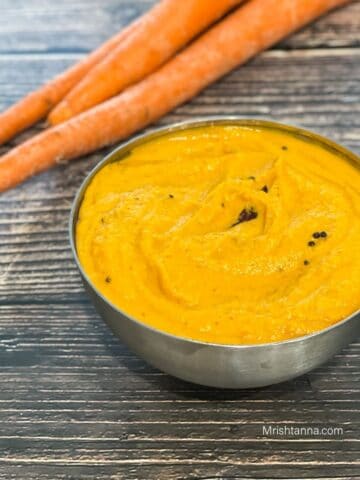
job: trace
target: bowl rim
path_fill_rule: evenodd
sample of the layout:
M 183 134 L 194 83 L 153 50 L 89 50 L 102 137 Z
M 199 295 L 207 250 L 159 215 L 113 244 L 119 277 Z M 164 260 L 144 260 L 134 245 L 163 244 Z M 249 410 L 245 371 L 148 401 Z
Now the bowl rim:
M 69 220 L 69 237 L 72 254 L 79 271 L 86 282 L 100 299 L 117 313 L 154 334 L 165 336 L 174 341 L 182 341 L 200 347 L 212 347 L 232 349 L 236 350 L 259 349 L 266 347 L 275 347 L 301 343 L 326 334 L 343 326 L 360 315 L 360 308 L 344 319 L 326 328 L 302 336 L 280 341 L 255 344 L 230 344 L 207 342 L 177 335 L 158 329 L 139 320 L 115 305 L 102 294 L 95 286 L 83 268 L 77 253 L 75 229 L 79 211 L 85 191 L 96 174 L 108 163 L 122 160 L 132 148 L 172 132 L 212 125 L 234 125 L 274 129 L 288 133 L 320 145 L 340 155 L 358 168 L 360 167 L 360 157 L 350 150 L 335 142 L 315 132 L 295 126 L 285 124 L 264 119 L 250 118 L 235 115 L 229 116 L 205 116 L 179 122 L 147 130 L 121 143 L 113 149 L 87 173 L 76 193 L 71 208 Z

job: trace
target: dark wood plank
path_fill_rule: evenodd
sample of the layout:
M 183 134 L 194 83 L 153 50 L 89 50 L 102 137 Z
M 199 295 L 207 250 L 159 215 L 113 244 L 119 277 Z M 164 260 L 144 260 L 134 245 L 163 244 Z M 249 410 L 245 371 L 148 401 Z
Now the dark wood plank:
M 26 7 L 22 0 L 2 0 L 1 5 L 0 28 L 0 52 L 47 52 L 70 51 L 86 52 L 95 47 L 154 4 L 154 0 L 62 0 L 61 5 L 51 0 L 33 0 L 26 2 Z M 360 5 L 357 1 L 335 12 L 329 14 L 301 32 L 282 42 L 277 48 L 349 47 L 359 45 L 358 24 L 358 19 L 360 15 Z
M 306 466 L 289 465 L 282 467 L 280 477 L 269 476 L 269 468 L 259 464 L 255 466 L 247 464 L 226 467 L 224 470 L 220 461 L 218 465 L 212 465 L 207 462 L 186 464 L 174 461 L 170 463 L 148 463 L 144 461 L 140 468 L 132 463 L 111 465 L 103 463 L 96 464 L 91 462 L 87 465 L 80 465 L 75 462 L 64 467 L 64 463 L 58 463 L 54 461 L 49 465 L 38 464 L 22 465 L 15 467 L 6 467 L 6 475 L 2 475 L 0 470 L 0 479 L 11 480 L 25 478 L 29 480 L 51 480 L 55 478 L 61 480 L 88 480 L 93 478 L 100 479 L 123 480 L 135 480 L 142 478 L 149 480 L 166 480 L 170 479 L 185 480 L 242 480 L 246 479 L 257 480 L 275 480 L 275 478 L 287 480 L 299 480 L 297 472 L 301 472 L 307 480 L 349 480 L 356 478 L 349 473 L 340 465 L 332 467 L 332 477 L 324 476 L 321 466 L 317 468 L 319 476 L 315 477 Z M 99 472 L 97 477 L 92 476 L 95 470 Z M 210 473 L 204 475 L 205 471 Z M 222 469 L 223 474 L 219 473 Z
M 322 478 L 324 471 L 355 478 L 358 472 L 359 402 L 359 342 L 349 346 L 329 363 L 308 375 L 273 387 L 244 391 L 229 391 L 209 389 L 176 380 L 146 365 L 110 334 L 89 304 L 48 304 L 42 305 L 10 305 L 1 307 L 0 378 L 2 386 L 0 398 L 0 465 L 4 465 L 9 476 L 20 472 L 28 478 L 107 478 L 114 471 L 121 478 L 207 478 L 221 474 L 223 478 L 270 478 L 265 471 L 272 472 L 273 478 L 301 478 L 314 477 Z M 292 426 L 343 427 L 344 433 L 339 437 L 305 438 L 263 437 L 263 425 Z

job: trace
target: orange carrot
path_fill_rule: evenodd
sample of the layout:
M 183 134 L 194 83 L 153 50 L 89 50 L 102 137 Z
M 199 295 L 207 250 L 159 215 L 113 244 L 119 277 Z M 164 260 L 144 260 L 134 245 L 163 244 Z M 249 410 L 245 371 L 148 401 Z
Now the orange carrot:
M 137 26 L 139 22 L 135 22 L 114 36 L 85 58 L 68 69 L 37 90 L 29 94 L 4 112 L 0 114 L 0 145 L 4 143 L 20 132 L 31 126 L 46 116 L 54 106 L 58 104 L 73 87 L 100 61 L 130 34 Z
M 116 49 L 93 69 L 83 79 L 49 115 L 49 122 L 53 125 L 60 123 L 106 100 L 120 92 L 130 85 L 137 82 L 151 73 L 171 57 L 192 38 L 222 16 L 233 7 L 239 4 L 244 0 L 187 0 L 179 4 L 179 0 L 164 0 L 153 8 L 152 13 L 126 41 L 118 45 Z
M 54 165 L 58 162 L 74 158 L 115 142 L 126 137 L 157 119 L 178 105 L 189 99 L 207 85 L 256 54 L 327 11 L 348 2 L 348 0 L 249 0 L 246 4 L 229 16 L 156 72 L 118 96 L 60 125 L 47 130 L 16 148 L 0 158 L 0 191 L 13 187 L 25 179 Z

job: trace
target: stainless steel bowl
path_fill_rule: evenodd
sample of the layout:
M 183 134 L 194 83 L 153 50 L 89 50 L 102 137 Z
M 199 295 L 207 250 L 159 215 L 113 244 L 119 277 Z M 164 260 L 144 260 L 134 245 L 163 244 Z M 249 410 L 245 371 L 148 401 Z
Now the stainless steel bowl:
M 98 171 L 107 163 L 120 160 L 136 146 L 167 133 L 192 127 L 198 127 L 215 124 L 228 125 L 257 126 L 280 130 L 319 144 L 335 152 L 359 167 L 360 159 L 356 155 L 340 146 L 316 134 L 296 128 L 266 121 L 241 119 L 236 117 L 226 118 L 216 117 L 181 123 L 153 131 L 137 137 L 114 150 L 88 175 L 77 193 L 70 216 L 70 235 L 72 251 L 86 288 L 98 312 L 116 335 L 141 357 L 157 368 L 182 379 L 207 386 L 230 388 L 242 388 L 259 387 L 286 381 L 309 371 L 330 359 L 334 354 L 356 337 L 360 331 L 360 310 L 348 318 L 324 330 L 302 337 L 281 342 L 257 345 L 227 345 L 202 342 L 179 337 L 163 332 L 142 323 L 114 306 L 95 288 L 82 267 L 77 255 L 75 239 L 75 229 L 80 205 L 86 188 Z

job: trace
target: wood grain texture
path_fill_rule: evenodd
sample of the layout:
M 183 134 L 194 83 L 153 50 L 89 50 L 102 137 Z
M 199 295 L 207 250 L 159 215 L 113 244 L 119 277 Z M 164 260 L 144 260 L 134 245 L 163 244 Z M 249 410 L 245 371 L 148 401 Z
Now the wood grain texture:
M 109 36 L 153 5 L 156 0 L 63 0 L 57 3 L 52 0 L 1 0 L 0 33 L 0 52 L 7 53 L 41 52 L 45 53 L 54 52 L 84 52 L 95 47 Z M 358 19 L 360 15 L 360 3 L 356 1 L 349 5 L 324 17 L 309 27 L 282 42 L 277 48 L 286 49 L 323 47 L 327 46 L 336 47 L 348 47 L 359 46 Z
M 344 480 L 360 478 L 359 449 L 360 343 L 352 343 L 327 364 L 307 375 L 280 385 L 250 391 L 224 391 L 195 386 L 172 378 L 149 366 L 133 354 L 110 333 L 89 303 L 72 259 L 68 243 L 67 225 L 72 199 L 84 176 L 103 156 L 104 151 L 66 165 L 61 165 L 0 197 L 0 479 L 67 480 L 123 479 L 128 480 L 219 479 L 325 479 Z M 360 151 L 360 61 L 359 36 L 360 2 L 356 2 L 329 15 L 231 74 L 159 122 L 163 124 L 204 115 L 237 115 L 272 119 L 313 129 L 355 150 Z M 65 68 L 152 4 L 153 0 L 62 0 L 2 0 L 0 20 L 0 110 Z M 314 437 L 264 436 L 262 426 L 333 426 L 343 428 L 343 435 Z M 0 150 L 4 151 L 41 129 L 40 125 Z

